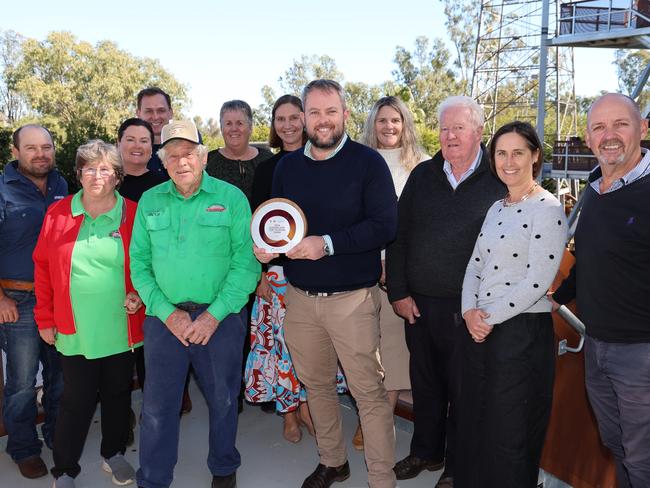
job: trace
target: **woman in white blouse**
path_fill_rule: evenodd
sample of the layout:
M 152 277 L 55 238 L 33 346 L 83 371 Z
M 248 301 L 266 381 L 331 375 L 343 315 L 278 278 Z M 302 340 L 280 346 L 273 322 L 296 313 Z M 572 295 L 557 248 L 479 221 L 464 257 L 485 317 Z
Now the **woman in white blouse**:
M 457 487 L 506 488 L 533 488 L 537 486 L 539 462 L 551 409 L 554 369 L 554 345 L 550 303 L 544 297 L 555 276 L 561 260 L 567 234 L 564 211 L 559 201 L 536 182 L 542 163 L 542 146 L 534 129 L 529 123 L 513 122 L 500 127 L 490 143 L 491 168 L 509 189 L 505 199 L 495 202 L 488 211 L 465 274 L 462 295 L 462 312 L 468 332 L 463 345 L 462 382 L 459 422 L 459 452 L 465 453 L 458 462 L 467 464 L 455 469 Z

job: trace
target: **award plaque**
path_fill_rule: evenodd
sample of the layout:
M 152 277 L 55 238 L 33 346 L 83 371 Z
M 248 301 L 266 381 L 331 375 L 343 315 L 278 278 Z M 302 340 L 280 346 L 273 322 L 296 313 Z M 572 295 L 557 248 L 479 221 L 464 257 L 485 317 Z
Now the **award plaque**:
M 253 214 L 251 224 L 251 235 L 256 246 L 264 249 L 270 253 L 285 253 L 301 241 L 307 232 L 307 224 L 305 216 L 299 206 L 290 200 L 282 198 L 273 198 L 262 203 Z

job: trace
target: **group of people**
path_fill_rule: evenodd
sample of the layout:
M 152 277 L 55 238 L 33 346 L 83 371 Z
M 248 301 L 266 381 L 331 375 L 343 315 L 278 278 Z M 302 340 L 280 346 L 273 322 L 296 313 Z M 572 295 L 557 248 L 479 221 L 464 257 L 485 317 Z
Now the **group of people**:
M 469 97 L 451 96 L 438 106 L 441 150 L 431 158 L 419 147 L 413 117 L 399 97 L 382 97 L 372 108 L 359 143 L 344 131 L 348 113 L 343 88 L 332 80 L 314 80 L 305 87 L 301 98 L 285 94 L 272 108 L 270 145 L 277 153 L 250 145 L 253 112 L 243 100 L 226 101 L 219 114 L 225 147 L 209 152 L 192 120 L 174 120 L 170 97 L 157 87 L 139 93 L 136 118 L 127 119 L 119 128 L 116 146 L 95 139 L 78 148 L 74 169 L 82 190 L 71 196 L 54 163 L 54 142 L 45 127 L 27 124 L 13 133 L 13 160 L 0 178 L 0 333 L 7 360 L 4 413 L 8 452 L 26 478 L 47 475 L 35 426 L 36 408 L 34 384 L 39 362 L 43 364 L 44 441 L 53 451 L 54 488 L 73 488 L 84 443 L 98 398 L 102 405 L 102 466 L 119 486 L 135 482 L 145 488 L 168 487 L 172 484 L 188 370 L 192 367 L 209 409 L 209 465 L 213 488 L 235 488 L 240 456 L 235 445 L 240 392 L 251 402 L 272 402 L 284 420 L 284 438 L 298 443 L 303 425 L 317 439 L 319 463 L 301 487 L 326 488 L 350 477 L 337 391 L 345 384 L 358 406 L 359 420 L 354 446 L 364 450 L 370 487 L 389 488 L 426 470 L 443 470 L 436 487 L 535 487 L 552 400 L 554 369 L 552 308 L 577 297 L 579 312 L 587 325 L 586 358 L 587 387 L 603 441 L 615 455 L 619 487 L 650 487 L 650 306 L 643 296 L 650 288 L 650 226 L 644 197 L 649 189 L 650 157 L 639 145 L 649 126 L 632 100 L 614 93 L 597 98 L 588 113 L 587 142 L 601 164 L 591 178 L 575 237 L 577 266 L 553 297 L 546 296 L 561 261 L 568 230 L 561 203 L 538 183 L 544 151 L 532 125 L 520 121 L 505 124 L 483 145 L 483 109 Z M 274 196 L 293 200 L 307 216 L 309 234 L 283 256 L 253 245 L 250 234 L 251 211 Z M 414 428 L 409 455 L 396 463 L 393 413 L 400 391 L 412 389 Z M 138 472 L 124 457 L 131 427 L 130 393 L 135 365 L 143 391 Z

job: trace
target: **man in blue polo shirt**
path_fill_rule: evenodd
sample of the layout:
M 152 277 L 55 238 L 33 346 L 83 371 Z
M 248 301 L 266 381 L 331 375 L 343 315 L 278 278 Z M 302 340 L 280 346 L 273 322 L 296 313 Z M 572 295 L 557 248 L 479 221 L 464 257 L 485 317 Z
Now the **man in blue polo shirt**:
M 35 304 L 32 255 L 48 206 L 67 195 L 67 183 L 55 169 L 54 146 L 50 132 L 40 125 L 26 125 L 14 131 L 12 153 L 16 160 L 7 164 L 0 178 L 0 343 L 7 360 L 7 379 L 4 391 L 3 422 L 8 435 L 7 452 L 17 464 L 22 475 L 28 478 L 37 478 L 47 474 L 47 469 L 40 456 L 42 444 L 38 437 L 35 425 L 37 412 L 35 384 L 39 361 L 43 364 L 45 422 L 42 431 L 46 445 L 52 446 L 58 404 L 63 388 L 63 381 L 56 349 L 41 340 L 33 317 L 33 309 Z

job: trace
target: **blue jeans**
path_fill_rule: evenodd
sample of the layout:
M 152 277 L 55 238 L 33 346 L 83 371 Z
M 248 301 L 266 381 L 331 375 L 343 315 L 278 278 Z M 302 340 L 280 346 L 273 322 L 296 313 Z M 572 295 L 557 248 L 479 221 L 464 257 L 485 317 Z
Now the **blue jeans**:
M 597 419 L 601 440 L 611 451 L 615 459 L 617 471 L 618 488 L 650 488 L 650 343 L 610 343 L 597 340 L 587 336 L 585 343 L 585 361 L 586 383 L 589 399 Z
M 44 388 L 43 403 L 45 414 L 45 421 L 41 429 L 46 445 L 51 448 L 53 444 L 54 430 L 59 401 L 63 390 L 63 380 L 58 353 L 54 347 L 48 345 L 41 339 L 34 321 L 33 312 L 36 296 L 31 292 L 4 290 L 4 294 L 16 301 L 19 315 L 18 322 L 0 324 L 0 344 L 6 355 L 7 360 L 6 383 L 4 390 L 4 402 L 3 419 L 5 428 L 8 434 L 7 453 L 17 462 L 29 457 L 40 455 L 42 443 L 38 438 L 36 427 L 37 408 L 35 384 L 40 360 L 43 365 L 43 384 Z
M 145 367 L 147 375 L 140 429 L 140 468 L 137 473 L 137 484 L 145 488 L 168 488 L 173 480 L 173 471 L 177 461 L 180 420 L 179 415 L 186 376 L 191 363 L 194 369 L 199 385 L 206 399 L 209 412 L 209 450 L 207 463 L 212 475 L 224 476 L 235 472 L 241 463 L 235 444 L 237 429 L 237 400 L 242 379 L 242 358 L 244 337 L 247 331 L 247 312 L 245 308 L 238 313 L 228 315 L 221 322 L 206 346 L 192 344 L 187 348 L 170 332 L 162 321 L 155 317 L 147 316 L 144 325 L 144 335 Z M 199 310 L 190 314 L 193 320 L 204 311 Z

